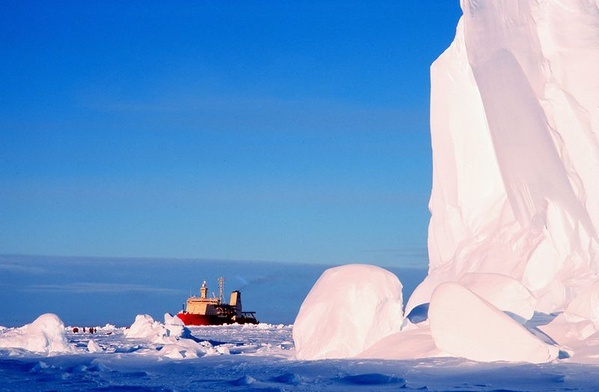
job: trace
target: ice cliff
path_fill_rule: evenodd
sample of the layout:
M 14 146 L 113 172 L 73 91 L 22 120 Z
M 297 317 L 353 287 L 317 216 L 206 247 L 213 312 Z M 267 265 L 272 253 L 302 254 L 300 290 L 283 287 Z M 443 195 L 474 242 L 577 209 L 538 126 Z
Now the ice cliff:
M 433 152 L 433 187 L 429 205 L 432 216 L 429 227 L 429 275 L 410 299 L 407 310 L 429 301 L 435 287 L 443 282 L 458 281 L 468 274 L 501 274 L 521 282 L 536 298 L 535 310 L 545 312 L 559 311 L 596 281 L 599 267 L 597 228 L 599 224 L 599 72 L 599 2 L 592 0 L 462 0 L 463 14 L 453 43 L 431 66 L 431 132 Z
M 462 14 L 453 43 L 431 66 L 431 134 L 433 153 L 433 186 L 429 206 L 431 213 L 428 238 L 429 274 L 409 298 L 401 329 L 385 328 L 384 333 L 368 334 L 371 325 L 384 325 L 379 316 L 357 317 L 378 304 L 401 296 L 391 294 L 398 284 L 388 285 L 380 271 L 370 277 L 373 288 L 367 303 L 357 295 L 334 299 L 320 280 L 306 299 L 293 327 L 298 358 L 349 357 L 400 359 L 450 355 L 483 362 L 503 361 L 548 362 L 561 359 L 598 364 L 599 358 L 599 154 L 599 0 L 461 0 Z M 336 269 L 336 274 L 354 278 L 334 282 L 339 292 L 359 293 L 352 285 L 367 275 L 350 265 Z M 557 317 L 543 315 L 561 311 Z M 343 312 L 334 312 L 341 303 Z

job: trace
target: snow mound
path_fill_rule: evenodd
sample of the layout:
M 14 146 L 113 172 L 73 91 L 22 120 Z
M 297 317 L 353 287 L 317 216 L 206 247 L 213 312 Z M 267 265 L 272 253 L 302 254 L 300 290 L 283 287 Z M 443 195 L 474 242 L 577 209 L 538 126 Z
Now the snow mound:
M 134 322 L 129 329 L 124 332 L 125 337 L 132 339 L 146 339 L 152 341 L 160 340 L 167 335 L 167 331 L 163 324 L 154 320 L 150 315 L 144 314 L 146 315 L 137 315 Z
M 33 322 L 24 326 L 13 329 L 7 329 L 0 332 L 0 348 L 13 348 L 22 349 L 40 354 L 67 353 L 75 351 L 68 343 L 65 333 L 65 327 L 63 322 L 57 315 L 48 313 L 40 316 Z
M 93 339 L 90 339 L 87 345 L 87 349 L 89 353 L 93 353 L 102 352 L 103 350 L 103 348 L 96 343 Z
M 215 348 L 207 341 L 199 342 L 193 338 L 190 332 L 179 318 L 166 313 L 164 317 L 166 322 L 163 324 L 154 320 L 150 315 L 137 315 L 135 321 L 128 330 L 124 331 L 124 336 L 129 339 L 143 339 L 155 345 L 155 349 L 150 349 L 139 353 L 146 355 L 156 355 L 166 357 L 173 359 L 185 359 L 196 358 L 206 355 L 218 355 L 226 353 L 221 349 Z
M 297 359 L 347 358 L 353 357 L 362 352 L 381 339 L 400 330 L 403 316 L 402 284 L 394 274 L 376 266 L 355 264 L 332 268 L 325 271 L 315 284 L 303 302 L 294 324 L 293 333 Z
M 191 335 L 189 331 L 178 317 L 166 313 L 164 316 L 165 321 L 164 324 L 154 320 L 150 315 L 137 315 L 135 321 L 128 330 L 124 333 L 127 338 L 147 339 L 148 340 L 158 342 L 163 342 L 165 338 L 189 338 Z
M 543 342 L 533 335 L 524 327 L 501 311 L 468 289 L 456 283 L 444 283 L 437 287 L 432 296 L 429 309 L 430 330 L 435 343 L 438 348 L 453 356 L 466 358 L 471 360 L 483 362 L 506 361 L 540 363 L 550 362 L 559 356 L 559 348 Z

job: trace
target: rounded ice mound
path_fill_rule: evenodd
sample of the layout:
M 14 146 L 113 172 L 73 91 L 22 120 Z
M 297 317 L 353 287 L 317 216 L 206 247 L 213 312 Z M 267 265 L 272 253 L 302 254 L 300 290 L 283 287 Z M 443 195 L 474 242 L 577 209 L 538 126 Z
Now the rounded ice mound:
M 293 335 L 297 358 L 310 360 L 330 358 L 346 358 L 356 356 L 384 337 L 400 330 L 403 314 L 402 284 L 395 275 L 379 267 L 355 264 L 332 268 L 325 271 L 315 284 L 303 302 L 294 324 Z
M 430 328 L 433 339 L 438 348 L 453 356 L 460 357 L 481 362 L 505 361 L 539 363 L 549 362 L 557 358 L 559 351 L 557 347 L 544 343 L 507 315 L 468 289 L 456 283 L 451 282 L 439 285 L 433 293 L 430 304 L 429 311 Z
M 65 335 L 65 326 L 61 319 L 55 314 L 48 313 L 40 316 L 33 322 L 22 327 L 3 331 L 0 335 L 0 347 L 5 348 L 18 348 L 37 353 L 49 354 L 54 353 L 63 353 L 72 352 L 73 348 L 69 345 Z

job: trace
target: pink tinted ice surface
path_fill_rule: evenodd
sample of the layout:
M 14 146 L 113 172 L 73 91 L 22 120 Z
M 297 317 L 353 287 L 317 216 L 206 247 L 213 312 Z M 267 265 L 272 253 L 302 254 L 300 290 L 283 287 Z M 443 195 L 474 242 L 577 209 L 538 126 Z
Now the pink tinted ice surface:
M 599 113 L 599 2 L 588 0 L 461 0 L 463 12 L 453 43 L 431 66 L 431 134 L 433 154 L 433 184 L 429 207 L 431 211 L 428 240 L 429 273 L 407 302 L 406 315 L 417 306 L 430 303 L 427 320 L 415 323 L 405 320 L 400 330 L 365 344 L 365 331 L 373 320 L 380 324 L 380 315 L 369 315 L 366 321 L 357 321 L 343 314 L 356 315 L 369 306 L 351 295 L 352 279 L 346 288 L 340 279 L 335 291 L 344 295 L 333 300 L 319 281 L 304 303 L 296 321 L 298 357 L 315 359 L 329 356 L 401 358 L 450 355 L 484 362 L 499 361 L 549 362 L 560 358 L 566 361 L 599 363 L 599 293 Z M 565 312 L 544 324 L 521 325 L 537 313 Z M 384 299 L 384 280 L 373 281 L 373 304 Z M 361 276 L 350 265 L 342 272 L 348 276 Z M 344 313 L 334 313 L 338 303 Z M 309 340 L 304 334 L 310 324 Z

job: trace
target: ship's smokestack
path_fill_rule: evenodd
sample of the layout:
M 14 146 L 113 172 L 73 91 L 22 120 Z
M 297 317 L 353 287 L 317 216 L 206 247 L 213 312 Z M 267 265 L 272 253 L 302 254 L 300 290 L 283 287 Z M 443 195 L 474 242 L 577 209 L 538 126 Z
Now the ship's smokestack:
M 235 307 L 236 317 L 240 317 L 242 313 L 241 292 L 239 291 L 233 291 L 232 293 L 231 291 L 230 301 L 230 305 Z

